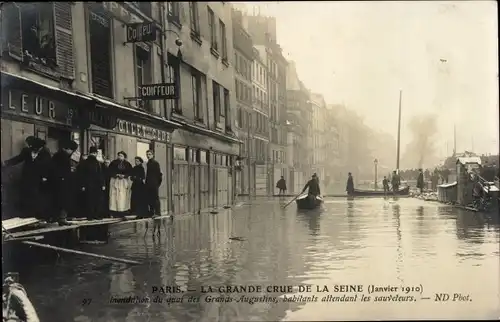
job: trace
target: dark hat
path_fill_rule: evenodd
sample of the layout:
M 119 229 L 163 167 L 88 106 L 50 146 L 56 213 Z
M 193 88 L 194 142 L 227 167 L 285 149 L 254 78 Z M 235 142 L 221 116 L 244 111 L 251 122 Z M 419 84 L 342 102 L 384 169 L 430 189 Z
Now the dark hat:
M 44 147 L 46 144 L 45 140 L 39 139 L 41 138 L 34 138 L 33 141 L 30 146 L 34 150 L 38 150 Z
M 69 149 L 74 151 L 78 148 L 78 144 L 74 141 L 72 140 L 68 140 L 63 142 L 61 147 L 64 149 Z
M 36 139 L 36 137 L 34 136 L 28 136 L 25 140 L 26 143 L 30 146 L 32 146 Z
M 89 154 L 96 153 L 98 152 L 97 147 L 93 146 L 92 145 L 89 149 Z

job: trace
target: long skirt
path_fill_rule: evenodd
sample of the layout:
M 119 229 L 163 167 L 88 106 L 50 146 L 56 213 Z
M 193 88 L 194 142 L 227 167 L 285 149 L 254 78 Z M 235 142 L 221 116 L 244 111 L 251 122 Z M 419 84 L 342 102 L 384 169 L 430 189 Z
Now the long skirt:
M 109 201 L 109 210 L 112 212 L 127 212 L 130 210 L 131 194 L 131 181 L 127 178 L 111 178 L 110 182 Z

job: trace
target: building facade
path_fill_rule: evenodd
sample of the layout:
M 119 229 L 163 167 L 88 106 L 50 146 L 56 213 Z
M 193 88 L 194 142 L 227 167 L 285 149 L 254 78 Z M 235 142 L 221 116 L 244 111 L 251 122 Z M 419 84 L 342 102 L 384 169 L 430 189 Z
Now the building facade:
M 311 165 L 312 161 L 311 148 L 312 110 L 309 92 L 299 78 L 293 61 L 288 62 L 286 77 L 287 91 L 287 150 L 287 160 L 289 171 L 288 190 L 293 193 L 299 193 L 311 175 Z
M 313 158 L 312 163 L 312 171 L 317 174 L 324 185 L 325 171 L 329 161 L 327 157 L 329 153 L 327 146 L 328 139 L 326 129 L 327 123 L 327 112 L 326 105 L 323 95 L 316 93 L 311 93 L 312 115 L 312 133 L 313 149 L 312 154 Z
M 345 190 L 335 191 L 335 187 L 338 186 L 344 188 L 343 184 L 345 180 L 340 172 L 341 158 L 340 152 L 341 146 L 341 142 L 339 126 L 339 119 L 331 105 L 326 105 L 325 132 L 325 140 L 324 142 L 326 150 L 326 160 L 324 180 L 325 191 L 332 193 L 338 192 L 342 192 Z
M 254 111 L 252 123 L 253 133 L 253 145 L 251 149 L 252 153 L 250 157 L 254 169 L 255 177 L 255 196 L 266 196 L 268 193 L 269 181 L 269 170 L 268 166 L 269 152 L 269 99 L 267 89 L 268 76 L 265 55 L 254 46 L 253 49 L 252 81 L 253 91 L 253 102 L 252 106 Z
M 172 197 L 175 213 L 198 213 L 209 208 L 218 208 L 232 203 L 234 198 L 234 187 L 236 179 L 234 175 L 234 164 L 239 153 L 240 142 L 234 132 L 234 111 L 236 104 L 234 85 L 234 67 L 230 62 L 233 56 L 233 46 L 231 6 L 222 2 L 201 3 L 197 2 L 168 2 L 167 7 L 168 30 L 174 31 L 166 34 L 167 39 L 168 57 L 167 80 L 178 84 L 180 94 L 178 99 L 170 101 L 171 119 L 183 126 L 172 135 L 173 163 Z M 176 36 L 182 41 L 182 60 L 177 57 Z
M 253 55 L 254 55 L 253 44 L 250 34 L 246 30 L 242 12 L 232 9 L 234 58 L 232 63 L 235 70 L 235 76 L 236 116 L 235 121 L 238 138 L 242 141 L 240 148 L 240 166 L 236 172 L 236 187 L 239 195 L 244 195 L 253 196 L 255 193 L 255 167 L 252 165 L 250 156 L 252 155 L 253 138 L 252 117 L 254 113 L 252 105 L 254 92 L 252 81 Z
M 264 16 L 260 15 L 247 15 L 248 25 L 248 29 L 251 35 L 255 46 L 265 60 L 267 68 L 267 88 L 269 104 L 269 156 L 267 162 L 268 175 L 267 186 L 267 193 L 270 195 L 277 193 L 276 183 L 283 175 L 287 180 L 288 174 L 286 156 L 286 110 L 285 106 L 286 102 L 286 61 L 282 54 L 282 50 L 278 44 L 276 32 L 276 18 Z
M 153 149 L 165 177 L 159 191 L 163 213 L 198 212 L 203 209 L 221 206 L 232 202 L 232 166 L 238 153 L 239 143 L 232 131 L 232 106 L 235 106 L 233 68 L 228 60 L 232 55 L 231 8 L 221 3 L 199 4 L 195 3 L 117 2 L 85 3 L 50 3 L 6 4 L 2 9 L 2 153 L 2 161 L 20 152 L 25 136 L 34 135 L 45 139 L 52 153 L 56 152 L 60 139 L 73 139 L 79 143 L 80 152 L 84 154 L 91 145 L 98 148 L 100 158 L 114 159 L 119 151 L 126 152 L 130 161 L 137 156 L 145 157 L 146 150 Z M 142 86 L 175 82 L 176 99 L 144 99 Z M 131 23 L 144 23 L 157 31 L 152 40 L 140 42 L 131 35 Z M 177 37 L 184 43 L 180 56 Z M 35 35 L 31 30 L 40 30 Z

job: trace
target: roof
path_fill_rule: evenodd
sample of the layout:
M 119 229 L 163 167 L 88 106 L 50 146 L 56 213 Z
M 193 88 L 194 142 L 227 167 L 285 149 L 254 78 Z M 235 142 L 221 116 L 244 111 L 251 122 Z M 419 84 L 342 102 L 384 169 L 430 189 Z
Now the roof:
M 468 164 L 473 163 L 481 165 L 481 158 L 479 157 L 475 157 L 476 156 L 472 157 L 459 157 L 457 158 L 457 162 L 460 162 L 462 164 Z

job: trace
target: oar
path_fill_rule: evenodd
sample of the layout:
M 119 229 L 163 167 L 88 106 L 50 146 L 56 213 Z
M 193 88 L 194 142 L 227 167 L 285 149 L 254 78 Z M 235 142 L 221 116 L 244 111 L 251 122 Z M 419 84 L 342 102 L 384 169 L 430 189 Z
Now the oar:
M 129 264 L 140 264 L 142 263 L 132 260 L 125 259 L 95 254 L 86 252 L 58 247 L 46 244 L 43 244 L 35 242 L 27 241 L 23 241 L 23 243 L 29 245 L 38 247 L 51 249 L 57 251 L 87 256 L 103 259 L 118 262 Z
M 295 196 L 292 200 L 282 207 L 283 209 L 285 208 L 299 197 L 302 193 L 298 194 L 300 195 Z

